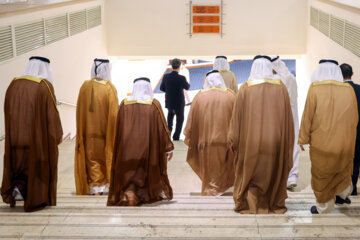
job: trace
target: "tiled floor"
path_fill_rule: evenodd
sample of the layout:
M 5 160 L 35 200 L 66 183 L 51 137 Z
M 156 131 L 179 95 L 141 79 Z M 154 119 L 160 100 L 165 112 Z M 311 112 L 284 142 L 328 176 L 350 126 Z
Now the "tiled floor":
M 174 192 L 174 199 L 168 202 L 164 202 L 138 207 L 106 207 L 106 196 L 76 196 L 73 176 L 74 142 L 68 141 L 60 145 L 58 192 L 58 205 L 35 213 L 24 213 L 21 205 L 12 210 L 0 201 L 0 238 L 43 239 L 167 239 L 240 239 L 244 238 L 267 239 L 321 238 L 326 239 L 338 239 L 343 238 L 360 239 L 360 198 L 352 198 L 352 204 L 348 207 L 338 207 L 333 214 L 318 216 L 312 216 L 308 209 L 316 202 L 309 185 L 310 179 L 310 162 L 306 152 L 302 153 L 299 184 L 294 193 L 289 191 L 289 197 L 287 201 L 288 211 L 285 215 L 241 215 L 233 211 L 234 203 L 230 192 L 220 197 L 200 197 L 200 190 L 201 182 L 186 163 L 186 146 L 181 142 L 177 142 L 173 160 L 169 164 L 168 172 Z M 2 157 L 4 140 L 0 144 L 0 153 Z M 0 166 L 0 177 L 2 177 L 2 160 Z

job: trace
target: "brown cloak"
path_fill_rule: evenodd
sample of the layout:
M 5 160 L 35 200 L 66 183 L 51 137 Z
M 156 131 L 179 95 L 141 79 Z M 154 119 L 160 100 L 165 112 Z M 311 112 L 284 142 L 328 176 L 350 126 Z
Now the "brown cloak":
M 233 185 L 234 181 L 233 156 L 232 152 L 228 150 L 227 139 L 227 133 L 229 128 L 232 111 L 235 99 L 235 95 L 231 90 L 219 88 L 210 88 L 199 92 L 193 100 L 184 133 L 186 137 L 185 142 L 188 146 L 187 161 L 192 168 L 202 181 L 202 195 L 220 195 Z
M 6 92 L 4 108 L 5 116 L 5 147 L 3 180 L 1 190 L 1 194 L 4 202 L 9 204 L 15 207 L 15 201 L 12 194 L 15 187 L 18 187 L 24 199 L 24 210 L 28 212 L 39 210 L 49 205 L 56 206 L 57 175 L 58 155 L 58 144 L 61 142 L 63 133 L 59 116 L 56 106 L 56 100 L 52 84 L 46 80 L 29 76 L 24 76 L 13 80 Z
M 76 191 L 77 195 L 84 195 L 89 194 L 89 186 L 102 186 L 110 182 L 111 167 L 115 134 L 116 119 L 118 108 L 118 101 L 116 89 L 112 83 L 106 80 L 94 79 L 84 82 L 80 90 L 77 103 L 77 130 L 75 152 L 75 175 Z
M 117 120 L 117 128 L 115 141 L 111 175 L 111 179 L 107 206 L 119 206 L 138 205 L 142 203 L 149 203 L 166 199 L 170 200 L 173 196 L 172 189 L 169 182 L 167 174 L 167 163 L 166 152 L 172 151 L 174 148 L 170 138 L 170 133 L 167 127 L 160 103 L 155 99 L 148 101 L 127 101 L 125 98 L 120 105 Z
M 311 173 L 312 175 L 311 183 L 318 203 L 324 203 L 334 198 L 336 194 L 345 190 L 351 183 L 351 178 L 353 170 L 353 161 L 358 119 L 357 102 L 355 94 L 350 84 L 338 82 L 333 80 L 312 83 L 309 89 L 300 129 L 298 143 L 301 145 L 310 144 Z
M 235 152 L 235 174 L 234 191 L 235 211 L 242 213 L 262 214 L 275 213 L 282 213 L 286 212 L 285 201 L 287 197 L 287 182 L 289 171 L 291 170 L 293 161 L 294 129 L 290 102 L 287 90 L 284 84 L 279 80 L 271 80 L 265 79 L 261 80 L 249 81 L 242 85 L 236 99 L 229 131 L 229 143 Z
M 235 75 L 232 71 L 219 71 L 221 75 L 222 76 L 225 83 L 226 87 L 230 89 L 236 94 L 238 91 L 238 86 L 237 79 Z

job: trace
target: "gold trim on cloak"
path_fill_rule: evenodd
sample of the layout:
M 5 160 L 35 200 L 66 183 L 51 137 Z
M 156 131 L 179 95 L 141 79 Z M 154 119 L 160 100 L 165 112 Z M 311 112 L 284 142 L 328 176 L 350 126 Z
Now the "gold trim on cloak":
M 315 86 L 320 85 L 324 85 L 329 84 L 341 86 L 346 87 L 350 87 L 352 86 L 346 83 L 342 82 L 341 82 L 334 80 L 326 80 L 324 81 L 317 82 L 311 83 Z
M 152 99 L 147 101 L 139 100 L 130 100 L 130 101 L 126 98 L 124 99 L 124 103 L 125 105 L 136 104 L 141 104 L 152 105 L 153 99 L 152 97 Z
M 205 89 L 201 89 L 201 92 L 205 92 L 213 90 L 218 90 L 219 91 L 226 92 L 229 90 L 226 88 L 212 87 L 211 88 Z
M 40 83 L 44 80 L 46 80 L 42 78 L 38 78 L 33 76 L 26 75 L 21 77 L 15 78 L 14 77 L 14 81 L 16 80 L 23 79 L 31 81 L 38 83 Z M 44 81 L 44 82 L 46 85 L 49 91 L 54 103 L 56 108 L 57 108 L 57 106 L 56 102 L 55 97 L 54 97 L 52 92 L 50 86 L 49 86 L 47 81 Z
M 250 88 L 250 86 L 254 86 L 259 84 L 268 83 L 273 84 L 280 85 L 281 81 L 280 79 L 260 79 L 258 80 L 251 80 L 247 81 L 247 84 Z
M 90 80 L 93 81 L 97 83 L 99 83 L 105 85 L 108 83 L 108 80 L 102 80 L 97 78 L 94 78 Z

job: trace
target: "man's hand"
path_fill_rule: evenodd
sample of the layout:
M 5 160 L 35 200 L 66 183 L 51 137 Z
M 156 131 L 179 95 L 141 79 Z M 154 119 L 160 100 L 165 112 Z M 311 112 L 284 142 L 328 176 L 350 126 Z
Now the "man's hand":
M 166 155 L 169 162 L 171 160 L 173 156 L 173 152 L 169 152 L 171 153 L 166 153 Z
M 299 145 L 301 150 L 301 151 L 305 151 L 304 146 L 303 145 Z

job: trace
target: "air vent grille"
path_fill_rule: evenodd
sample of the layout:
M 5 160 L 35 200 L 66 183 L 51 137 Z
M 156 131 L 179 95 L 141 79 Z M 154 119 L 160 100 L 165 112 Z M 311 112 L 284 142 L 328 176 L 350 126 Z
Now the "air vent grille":
M 356 55 L 360 57 L 360 27 L 357 25 L 347 22 L 346 21 L 345 28 L 345 36 L 344 47 L 352 52 Z
M 353 53 L 360 58 L 360 26 L 345 20 L 329 14 L 319 10 L 311 6 L 310 11 L 310 25 L 316 28 L 327 36 L 335 42 L 342 46 Z
M 92 8 L 87 10 L 87 22 L 88 28 L 97 27 L 95 26 L 101 25 L 101 7 L 99 6 L 100 7 Z
M 311 6 L 310 19 L 311 17 L 310 22 L 310 24 L 317 29 L 319 28 L 319 15 L 318 10 L 312 7 Z
M 326 35 L 327 36 L 329 36 L 329 27 L 330 25 L 329 14 L 326 13 L 322 11 L 319 11 L 319 31 Z
M 45 19 L 46 42 L 46 44 L 49 44 L 58 41 L 67 37 L 68 37 L 68 27 L 67 16 L 66 14 L 64 15 Z
M 12 33 L 11 26 L 8 26 L 0 28 L 0 62 L 3 61 L 7 60 L 13 57 L 13 48 Z
M 16 54 L 19 55 L 26 53 L 33 50 L 41 47 L 45 45 L 44 32 L 44 21 L 42 20 L 38 20 L 31 23 L 22 24 L 22 25 L 15 26 L 16 51 Z
M 81 32 L 85 31 L 87 29 L 86 10 L 81 11 L 75 12 L 69 14 L 70 18 L 70 35 L 74 35 Z
M 336 17 L 335 16 L 331 16 L 331 22 L 330 27 L 331 25 L 330 32 L 330 38 L 334 41 L 342 46 L 344 45 L 344 20 Z

